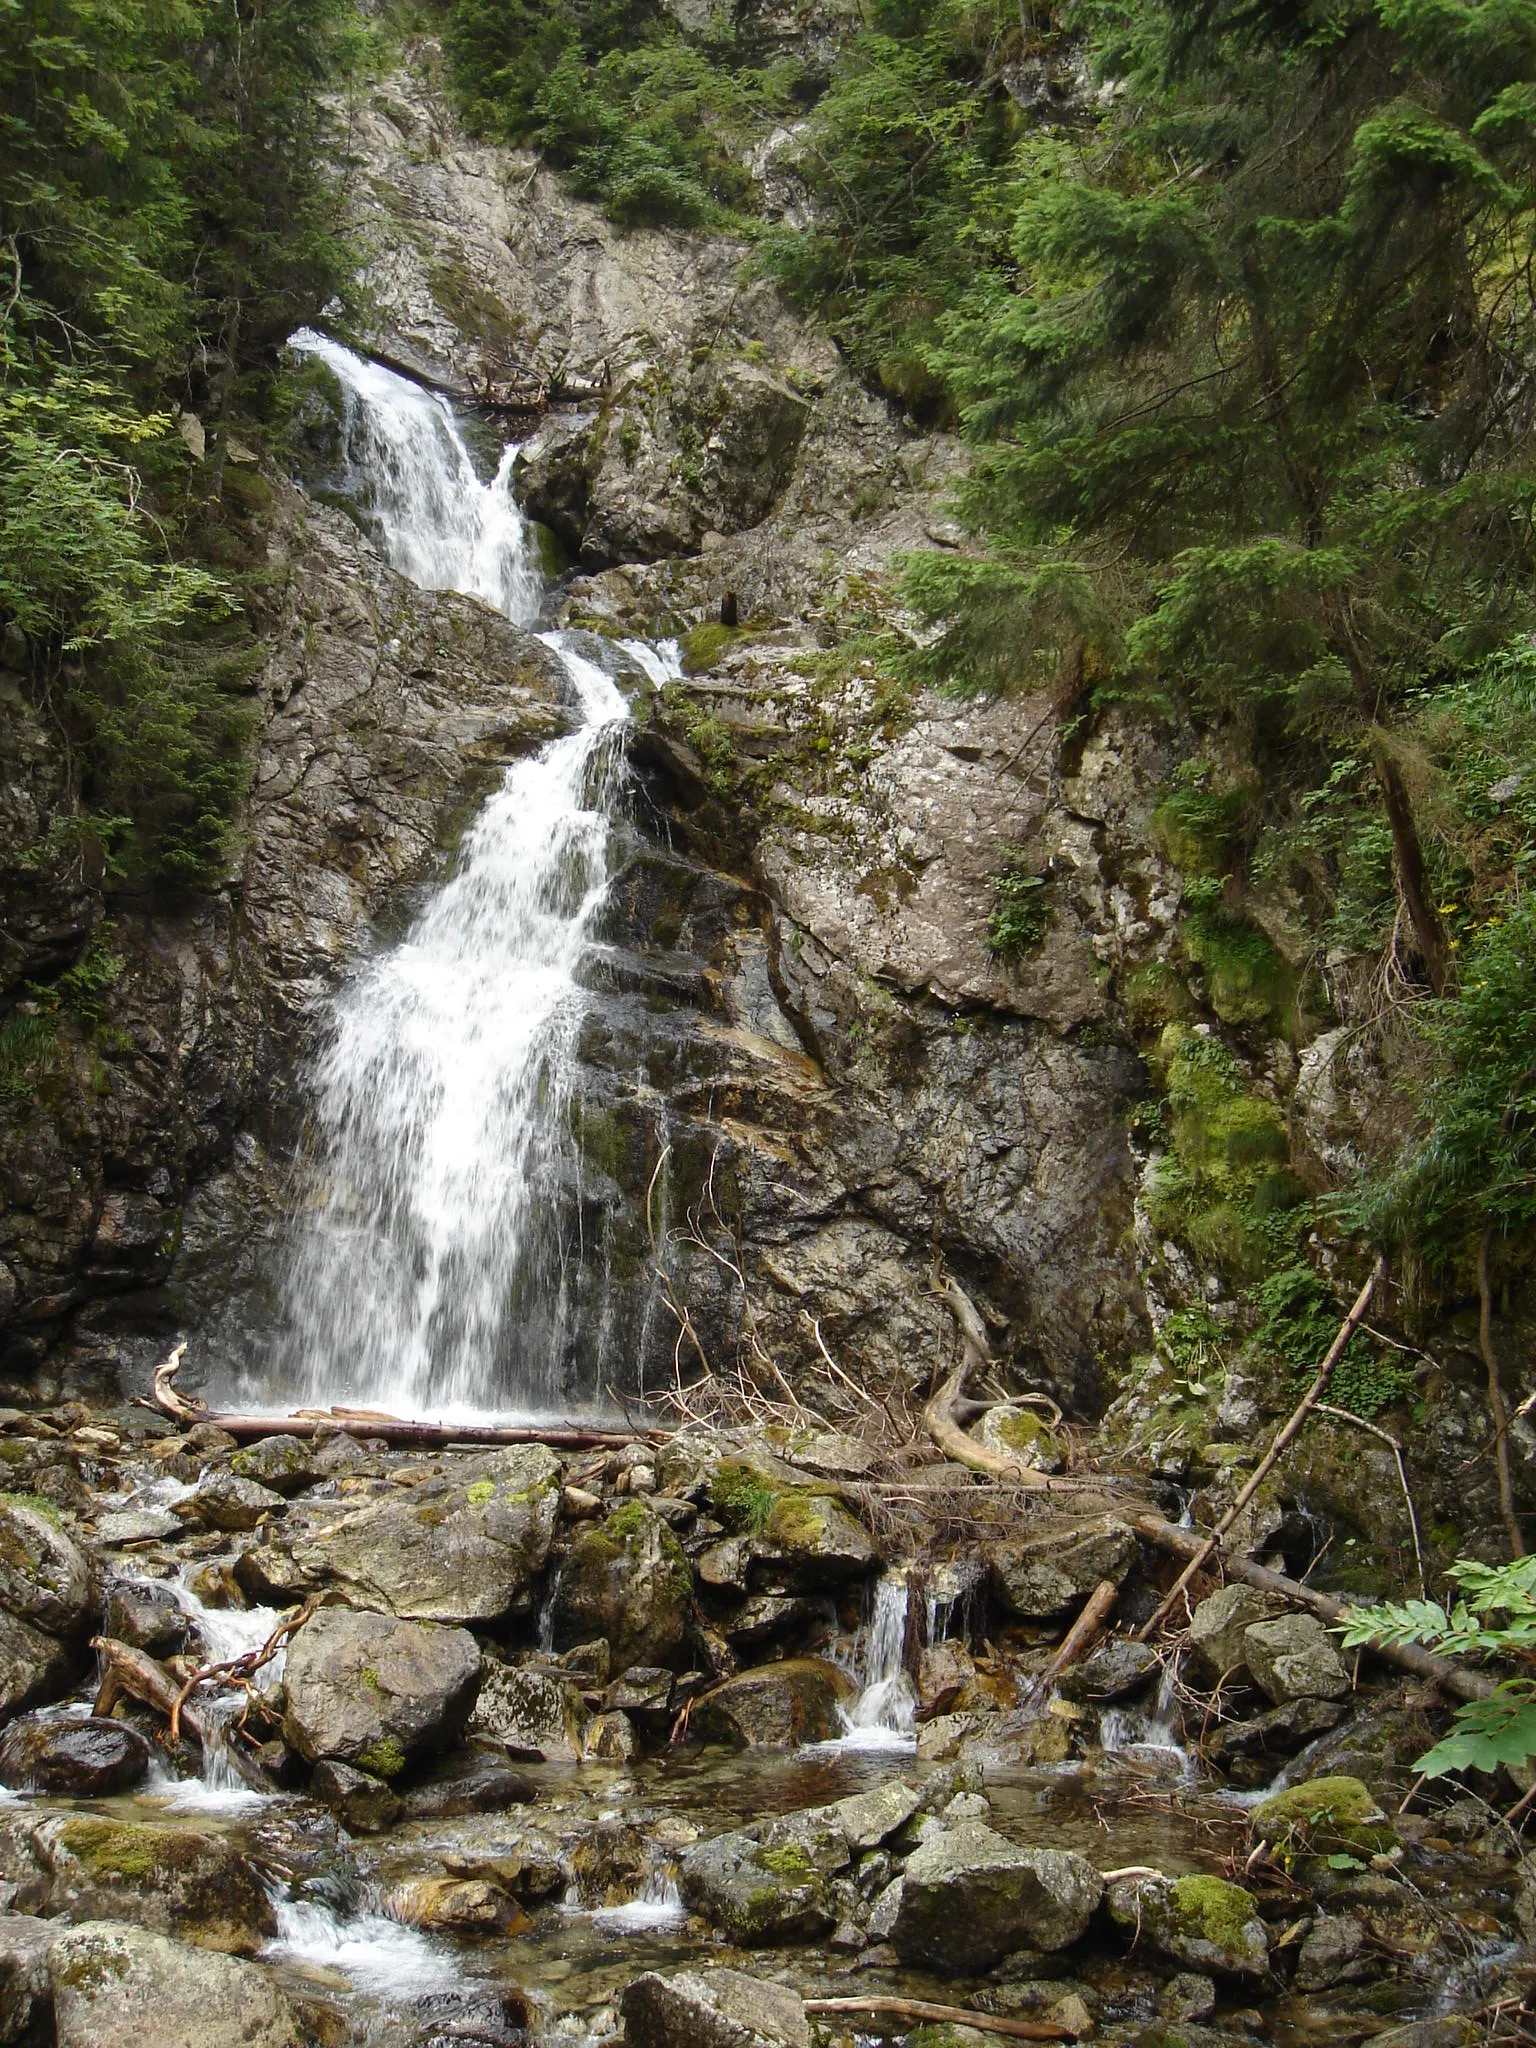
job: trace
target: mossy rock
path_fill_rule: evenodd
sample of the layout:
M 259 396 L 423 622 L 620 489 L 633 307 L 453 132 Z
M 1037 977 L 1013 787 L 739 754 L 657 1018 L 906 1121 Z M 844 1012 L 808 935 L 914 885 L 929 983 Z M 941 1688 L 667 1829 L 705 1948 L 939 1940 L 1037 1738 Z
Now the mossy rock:
M 1119 994 L 1132 1029 L 1142 1032 L 1162 1029 L 1170 1023 L 1194 1014 L 1195 1005 L 1185 982 L 1171 962 L 1159 961 L 1127 974 Z
M 1205 912 L 1189 916 L 1181 931 L 1186 956 L 1202 970 L 1211 1007 L 1222 1021 L 1234 1026 L 1263 1025 L 1284 1036 L 1293 1028 L 1298 979 L 1292 967 L 1254 923 L 1237 913 Z
M 724 654 L 742 637 L 741 629 L 706 621 L 693 627 L 680 636 L 679 645 L 685 670 L 689 675 L 705 673 L 716 667 Z
M 1112 1885 L 1108 1897 L 1110 1915 L 1117 1925 L 1183 1969 L 1238 1978 L 1261 1978 L 1268 1968 L 1268 1937 L 1252 1896 L 1241 1887 L 1213 1875 L 1191 1874 L 1172 1880 L 1161 1877 Z
M 41 1910 L 80 1919 L 126 1920 L 227 1954 L 253 1954 L 276 1933 L 276 1916 L 259 1874 L 227 1836 L 176 1826 L 120 1821 L 96 1815 L 76 1814 L 37 1828 L 34 1852 L 50 1871 L 48 1894 Z
M 555 1646 L 561 1649 L 600 1639 L 608 1642 L 612 1668 L 619 1672 L 635 1665 L 654 1667 L 676 1666 L 682 1657 L 692 1605 L 692 1571 L 673 1531 L 639 1498 L 624 1502 L 602 1522 L 582 1524 L 560 1566 L 552 1613 Z
M 1342 1775 L 1313 1779 L 1284 1790 L 1261 1803 L 1253 1812 L 1251 1826 L 1255 1839 L 1264 1842 L 1286 1858 L 1349 1855 L 1363 1860 L 1392 1851 L 1399 1839 L 1366 1784 L 1356 1777 Z
M 1061 1447 L 1053 1431 L 1041 1416 L 1026 1408 L 1000 1405 L 990 1410 L 972 1432 L 984 1447 L 1015 1460 L 1024 1468 L 1051 1473 L 1062 1471 L 1064 1462 Z

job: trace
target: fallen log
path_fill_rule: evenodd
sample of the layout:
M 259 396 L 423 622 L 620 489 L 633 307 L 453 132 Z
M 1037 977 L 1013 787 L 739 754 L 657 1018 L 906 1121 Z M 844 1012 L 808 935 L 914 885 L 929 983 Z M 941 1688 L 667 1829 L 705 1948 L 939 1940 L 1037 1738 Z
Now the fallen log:
M 1138 1632 L 1137 1641 L 1145 1642 L 1154 1634 L 1199 1569 L 1219 1547 L 1221 1541 L 1300 1430 L 1306 1418 L 1324 1394 L 1332 1374 L 1366 1312 L 1376 1288 L 1385 1279 L 1386 1259 L 1379 1256 L 1316 1371 L 1313 1381 L 1225 1515 L 1204 1542 L 1152 1616 Z
M 1494 1679 L 1414 1645 L 1371 1645 L 1371 1654 L 1435 1685 L 1458 1701 L 1487 1699 L 1495 1689 Z M 1331 1625 L 1342 1618 L 1349 1603 L 1314 1590 L 1284 1575 L 1241 1558 L 1222 1556 L 1221 1568 L 1228 1576 L 1303 1607 Z M 1137 1517 L 1136 1528 L 1145 1540 L 1175 1555 L 1199 1562 L 1208 1554 L 1204 1540 L 1198 1533 L 1178 1527 L 1157 1516 L 1148 1514 Z
M 922 2021 L 956 2024 L 1014 2039 L 1044 2043 L 1075 2039 L 1070 2030 L 1054 2022 L 1021 2020 L 930 2001 L 878 1995 L 865 1997 L 840 1997 L 803 2000 L 807 2016 L 866 2015 L 874 2019 L 892 2021 L 898 2024 L 877 2031 L 900 2032 Z
M 170 1720 L 179 1713 L 178 1727 L 187 1730 L 203 1748 L 208 1738 L 200 1715 L 181 1701 L 182 1688 L 157 1660 L 140 1650 L 115 1639 L 101 1636 L 92 1639 L 91 1646 L 102 1659 L 102 1674 L 92 1712 L 98 1717 L 108 1717 L 117 1701 L 126 1694 L 164 1714 Z
M 182 1342 L 157 1369 L 154 1378 L 154 1404 L 184 1428 L 209 1425 L 241 1440 L 283 1435 L 309 1439 L 322 1432 L 337 1431 L 405 1448 L 477 1447 L 540 1443 L 559 1449 L 622 1448 L 635 1443 L 664 1442 L 667 1431 L 623 1431 L 561 1426 L 440 1423 L 396 1417 L 377 1411 L 338 1408 L 299 1411 L 286 1416 L 265 1416 L 213 1410 L 198 1397 L 184 1395 L 174 1384 L 187 1346 Z
M 1029 1704 L 1049 1689 L 1064 1672 L 1083 1660 L 1105 1633 L 1118 1599 L 1118 1588 L 1111 1580 L 1101 1580 L 1095 1587 L 1053 1657 L 1032 1686 L 1025 1702 Z

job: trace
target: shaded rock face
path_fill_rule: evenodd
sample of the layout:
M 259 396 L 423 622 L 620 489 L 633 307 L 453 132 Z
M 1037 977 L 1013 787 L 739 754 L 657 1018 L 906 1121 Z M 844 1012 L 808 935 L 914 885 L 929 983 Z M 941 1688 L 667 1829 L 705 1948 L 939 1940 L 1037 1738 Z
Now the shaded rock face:
M 467 1631 L 332 1607 L 316 1614 L 294 1638 L 287 1655 L 284 1732 L 289 1744 L 310 1761 L 326 1758 L 348 1763 L 386 1780 L 397 1776 L 416 1754 L 450 1746 L 468 1722 L 480 1683 L 482 1663 L 479 1649 Z
M 685 1633 L 692 1604 L 692 1574 L 679 1542 L 664 1522 L 638 1501 L 627 1502 L 603 1521 L 580 1528 L 560 1565 L 551 1612 L 555 1646 L 562 1650 L 597 1638 L 608 1641 L 612 1669 L 617 1672 L 634 1665 L 655 1667 L 678 1663 L 684 1653 Z
M 794 1747 L 835 1737 L 842 1727 L 837 1708 L 857 1691 L 851 1679 L 837 1667 L 821 1659 L 790 1659 L 745 1672 L 715 1688 L 696 1706 L 690 1725 L 703 1738 L 743 1746 Z
M 288 2004 L 267 1973 L 252 1965 L 195 1948 L 136 1927 L 109 1922 L 92 1922 L 59 1935 L 47 1954 L 59 2048 L 99 2048 L 103 2042 L 133 2043 L 135 2048 L 298 2048 L 302 2037 Z

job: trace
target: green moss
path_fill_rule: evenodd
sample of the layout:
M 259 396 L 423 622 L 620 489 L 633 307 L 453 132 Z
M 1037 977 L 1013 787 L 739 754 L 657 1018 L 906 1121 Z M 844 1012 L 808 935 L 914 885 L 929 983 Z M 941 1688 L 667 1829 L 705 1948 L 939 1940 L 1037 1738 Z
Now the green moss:
M 1196 761 L 1183 764 L 1174 781 L 1155 806 L 1151 816 L 1152 838 L 1159 851 L 1187 877 L 1220 876 L 1231 868 L 1238 852 L 1246 797 L 1242 790 L 1213 791 L 1209 786 L 1213 771 L 1209 762 Z
M 734 1529 L 758 1535 L 765 1528 L 776 1503 L 777 1491 L 764 1475 L 751 1466 L 740 1461 L 726 1460 L 719 1465 L 711 1477 L 709 1488 L 711 1503 Z
M 492 1480 L 484 1479 L 471 1484 L 466 1490 L 466 1503 L 472 1507 L 477 1507 L 485 1504 L 495 1497 L 495 1485 Z
M 742 629 L 725 626 L 715 622 L 706 622 L 694 626 L 680 636 L 679 644 L 685 670 L 690 675 L 708 672 L 716 666 L 724 653 L 742 637 Z
M 359 1750 L 356 1767 L 373 1775 L 387 1780 L 399 1775 L 405 1766 L 406 1758 L 398 1739 L 387 1733 Z
M 608 1516 L 603 1526 L 603 1532 L 622 1542 L 627 1542 L 640 1535 L 652 1519 L 649 1511 L 638 1498 L 625 1502 Z
M 1129 1023 L 1138 1031 L 1159 1030 L 1174 1020 L 1188 1016 L 1195 1006 L 1181 977 L 1171 963 L 1159 961 L 1137 970 L 1126 977 L 1121 993 L 1121 998 Z
M 119 1880 L 137 1883 L 148 1879 L 164 1862 L 175 1838 L 158 1829 L 86 1817 L 68 1820 L 60 1831 L 61 1844 L 97 1882 Z
M 1243 1930 L 1257 1915 L 1253 1898 L 1243 1888 L 1212 1875 L 1189 1875 L 1176 1880 L 1170 1892 L 1170 1910 L 1181 1931 L 1207 1940 L 1228 1951 L 1243 1947 Z
M 806 1850 L 798 1844 L 786 1844 L 777 1848 L 759 1850 L 754 1859 L 759 1865 L 785 1877 L 808 1877 L 812 1870 L 812 1864 Z
M 1304 1855 L 1351 1854 L 1366 1858 L 1394 1848 L 1397 1838 L 1367 1786 L 1357 1778 L 1343 1775 L 1314 1779 L 1288 1789 L 1262 1802 L 1252 1813 L 1254 1835 L 1279 1850 L 1286 1861 Z
M 815 1549 L 826 1533 L 825 1508 L 815 1495 L 787 1491 L 778 1495 L 769 1514 L 763 1533 L 767 1541 L 782 1549 L 791 1550 Z
M 1298 980 L 1291 966 L 1253 923 L 1238 913 L 1200 910 L 1187 917 L 1180 932 L 1185 955 L 1203 971 L 1209 1003 L 1219 1019 L 1233 1026 L 1257 1024 L 1283 1035 L 1294 1022 Z
M 1021 1451 L 1042 1447 L 1054 1451 L 1054 1441 L 1048 1428 L 1040 1417 L 1026 1410 L 1010 1409 L 998 1414 L 993 1426 L 997 1434 L 1008 1448 Z
M 17 1506 L 27 1508 L 40 1515 L 56 1528 L 62 1529 L 63 1525 L 58 1504 L 43 1495 L 26 1491 L 0 1492 L 0 1506 Z

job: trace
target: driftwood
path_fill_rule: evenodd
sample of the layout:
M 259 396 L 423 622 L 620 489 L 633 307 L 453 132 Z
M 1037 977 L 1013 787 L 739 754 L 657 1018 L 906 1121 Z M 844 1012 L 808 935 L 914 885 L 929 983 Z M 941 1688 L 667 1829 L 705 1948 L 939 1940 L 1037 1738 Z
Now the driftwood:
M 1485 1699 L 1496 1689 L 1492 1678 L 1414 1645 L 1371 1645 L 1371 1654 L 1439 1687 L 1444 1692 L 1463 1702 Z M 1226 1556 L 1220 1562 L 1227 1576 L 1306 1608 L 1326 1623 L 1335 1623 L 1344 1616 L 1348 1603 L 1314 1590 L 1284 1575 L 1241 1558 Z M 1207 1553 L 1207 1545 L 1197 1533 L 1176 1526 L 1155 1515 L 1138 1516 L 1136 1529 L 1145 1540 L 1174 1555 L 1200 1562 Z
M 1379 1257 L 1352 1305 L 1308 1389 L 1226 1514 L 1193 1556 L 1170 1591 L 1138 1633 L 1137 1641 L 1146 1642 L 1157 1630 L 1198 1571 L 1217 1550 L 1223 1538 L 1303 1426 L 1306 1418 L 1325 1392 L 1334 1369 L 1363 1318 L 1377 1287 L 1385 1279 L 1385 1259 Z
M 187 1345 L 181 1343 L 154 1373 L 154 1404 L 185 1428 L 209 1425 L 240 1439 L 286 1436 L 307 1438 L 333 1430 L 402 1447 L 494 1446 L 536 1442 L 563 1449 L 620 1448 L 639 1442 L 661 1442 L 666 1433 L 516 1425 L 439 1423 L 401 1418 L 376 1411 L 338 1408 L 299 1411 L 287 1416 L 263 1416 L 211 1410 L 200 1398 L 183 1395 L 174 1383 Z
M 994 2015 L 966 2008 L 928 2001 L 878 1995 L 865 1997 L 809 1998 L 803 2002 L 807 2016 L 867 2015 L 873 2019 L 895 2022 L 891 2027 L 877 2027 L 875 2031 L 899 2033 L 920 2022 L 956 2024 L 1014 2039 L 1043 2042 L 1063 2041 L 1075 2038 L 1069 2029 L 1050 2021 L 1030 2021 Z
M 160 1662 L 141 1650 L 109 1637 L 94 1637 L 91 1644 L 102 1660 L 102 1674 L 92 1713 L 108 1717 L 117 1701 L 126 1694 L 157 1710 L 193 1736 L 201 1748 L 207 1745 L 207 1734 L 199 1714 L 181 1702 L 181 1687 Z
M 1077 1492 L 1104 1483 L 1100 1481 L 1054 1478 L 977 1442 L 961 1425 L 961 1414 L 977 1412 L 965 1395 L 970 1377 L 993 1361 L 982 1317 L 969 1297 L 952 1277 L 946 1277 L 940 1293 L 956 1319 L 962 1342 L 961 1360 L 926 1403 L 923 1420 L 931 1438 L 947 1459 L 998 1480 L 1035 1491 L 1061 1493 Z
M 1025 1703 L 1029 1704 L 1048 1690 L 1063 1673 L 1084 1659 L 1105 1633 L 1118 1598 L 1118 1589 L 1113 1581 L 1101 1580 L 1094 1589 L 1050 1661 L 1033 1685 Z
M 252 1683 L 256 1673 L 270 1662 L 284 1648 L 293 1635 L 315 1612 L 320 1596 L 314 1595 L 282 1622 L 259 1648 L 248 1651 L 233 1659 L 207 1664 L 193 1671 L 180 1688 L 170 1712 L 170 1735 L 173 1742 L 178 1739 L 181 1720 L 185 1718 L 192 1695 L 205 1684 L 244 1689 L 248 1700 L 240 1721 L 241 1728 L 253 1698 Z

